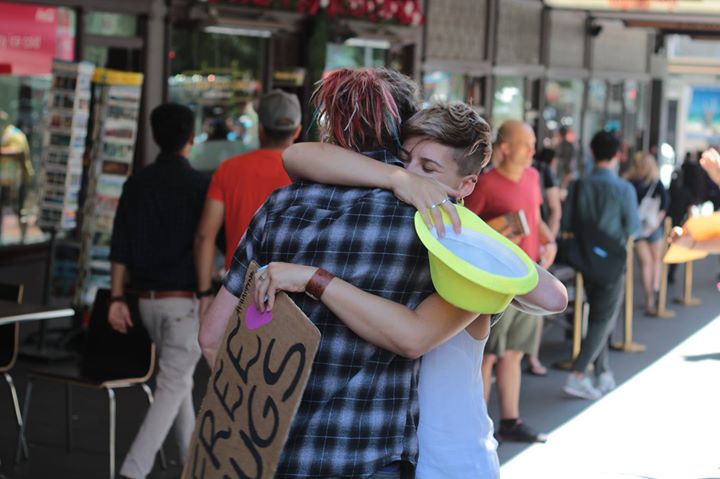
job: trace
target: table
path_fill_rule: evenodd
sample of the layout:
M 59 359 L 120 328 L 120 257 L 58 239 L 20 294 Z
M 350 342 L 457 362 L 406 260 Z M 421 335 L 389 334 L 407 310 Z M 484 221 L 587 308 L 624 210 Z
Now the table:
M 22 304 L 12 301 L 0 300 L 0 326 L 25 321 L 44 320 L 68 317 L 74 316 L 75 312 L 72 308 L 61 308 L 32 304 Z M 44 358 L 52 358 L 53 354 L 46 350 L 43 337 L 41 343 L 34 349 L 37 349 L 37 354 Z M 21 447 L 27 456 L 27 446 L 23 438 L 21 441 Z
M 72 317 L 76 314 L 72 308 L 62 308 L 50 306 L 27 303 L 19 304 L 12 301 L 0 300 L 0 325 L 26 321 L 43 321 L 53 319 Z M 37 345 L 22 346 L 21 353 L 24 357 L 47 360 L 66 359 L 73 356 L 67 350 L 46 346 L 45 332 L 46 330 L 44 322 L 40 329 Z
M 71 308 L 62 308 L 25 303 L 26 304 L 20 304 L 10 301 L 0 300 L 0 325 L 9 324 L 15 322 L 42 320 L 73 317 L 76 312 Z

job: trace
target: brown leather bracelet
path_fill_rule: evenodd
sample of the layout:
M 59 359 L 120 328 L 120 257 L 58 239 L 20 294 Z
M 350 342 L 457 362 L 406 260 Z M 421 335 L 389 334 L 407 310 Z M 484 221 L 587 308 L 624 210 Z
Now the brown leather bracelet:
M 109 304 L 112 304 L 116 302 L 121 302 L 126 303 L 126 300 L 124 295 L 120 295 L 116 296 L 112 296 L 109 300 Z
M 335 276 L 331 273 L 319 267 L 306 285 L 305 290 L 306 294 L 316 301 L 319 301 L 327 286 Z

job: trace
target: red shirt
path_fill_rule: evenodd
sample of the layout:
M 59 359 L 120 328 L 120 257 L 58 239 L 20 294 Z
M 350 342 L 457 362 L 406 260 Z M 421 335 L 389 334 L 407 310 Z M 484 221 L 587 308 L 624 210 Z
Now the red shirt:
M 282 152 L 278 150 L 259 149 L 223 161 L 214 174 L 207 195 L 208 199 L 219 201 L 224 204 L 225 218 L 226 247 L 225 268 L 229 268 L 236 248 L 245 233 L 253 216 L 272 191 L 292 183 L 282 165 Z
M 543 201 L 540 187 L 539 172 L 535 169 L 531 167 L 525 169 L 519 181 L 515 182 L 499 173 L 497 169 L 493 169 L 479 176 L 478 181 L 473 193 L 465 199 L 465 206 L 474 212 L 484 220 L 489 220 L 508 213 L 523 210 L 526 216 L 530 234 L 521 239 L 519 245 L 533 261 L 538 261 L 540 254 L 540 242 L 538 220 L 540 207 Z

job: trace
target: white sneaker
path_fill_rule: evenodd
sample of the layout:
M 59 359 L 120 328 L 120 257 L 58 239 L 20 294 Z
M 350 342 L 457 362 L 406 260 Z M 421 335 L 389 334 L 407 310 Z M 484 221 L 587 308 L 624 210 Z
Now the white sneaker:
M 616 388 L 616 382 L 613 373 L 609 371 L 606 371 L 597 376 L 597 388 L 602 394 L 606 394 Z
M 597 389 L 593 385 L 590 377 L 586 375 L 579 379 L 575 375 L 570 374 L 563 389 L 565 393 L 571 396 L 583 399 L 592 400 L 596 400 L 602 397 L 602 393 Z

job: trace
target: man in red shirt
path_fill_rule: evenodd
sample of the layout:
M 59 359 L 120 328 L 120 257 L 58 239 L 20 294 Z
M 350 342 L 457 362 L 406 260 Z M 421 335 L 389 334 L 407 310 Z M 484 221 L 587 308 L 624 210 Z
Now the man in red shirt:
M 253 216 L 272 191 L 290 184 L 290 180 L 282 165 L 282 152 L 295 141 L 301 130 L 301 108 L 297 96 L 280 90 L 273 90 L 261 98 L 258 110 L 260 149 L 224 160 L 213 175 L 196 235 L 194 251 L 198 284 L 199 314 L 201 322 L 213 298 L 211 283 L 214 265 L 215 241 L 220 228 L 225 224 L 226 247 L 225 268 L 229 268 L 235 249 L 245 232 Z
M 496 156 L 495 168 L 480 176 L 475 190 L 466 200 L 466 206 L 486 221 L 521 209 L 526 217 L 529 234 L 521 237 L 502 232 L 518 244 L 532 259 L 547 268 L 553 263 L 557 248 L 548 227 L 540 218 L 540 209 L 542 198 L 538 171 L 531 167 L 535 149 L 536 137 L 531 127 L 518 121 L 507 121 L 499 129 L 495 148 Z M 534 337 L 539 323 L 538 318 L 510 307 L 504 316 L 492 329 L 486 346 L 482 369 L 486 402 L 489 398 L 492 369 L 496 365 L 496 378 L 500 407 L 501 419 L 497 434 L 500 440 L 527 442 L 544 442 L 546 436 L 534 432 L 519 419 L 519 406 L 521 375 L 521 363 L 523 355 L 533 353 Z

